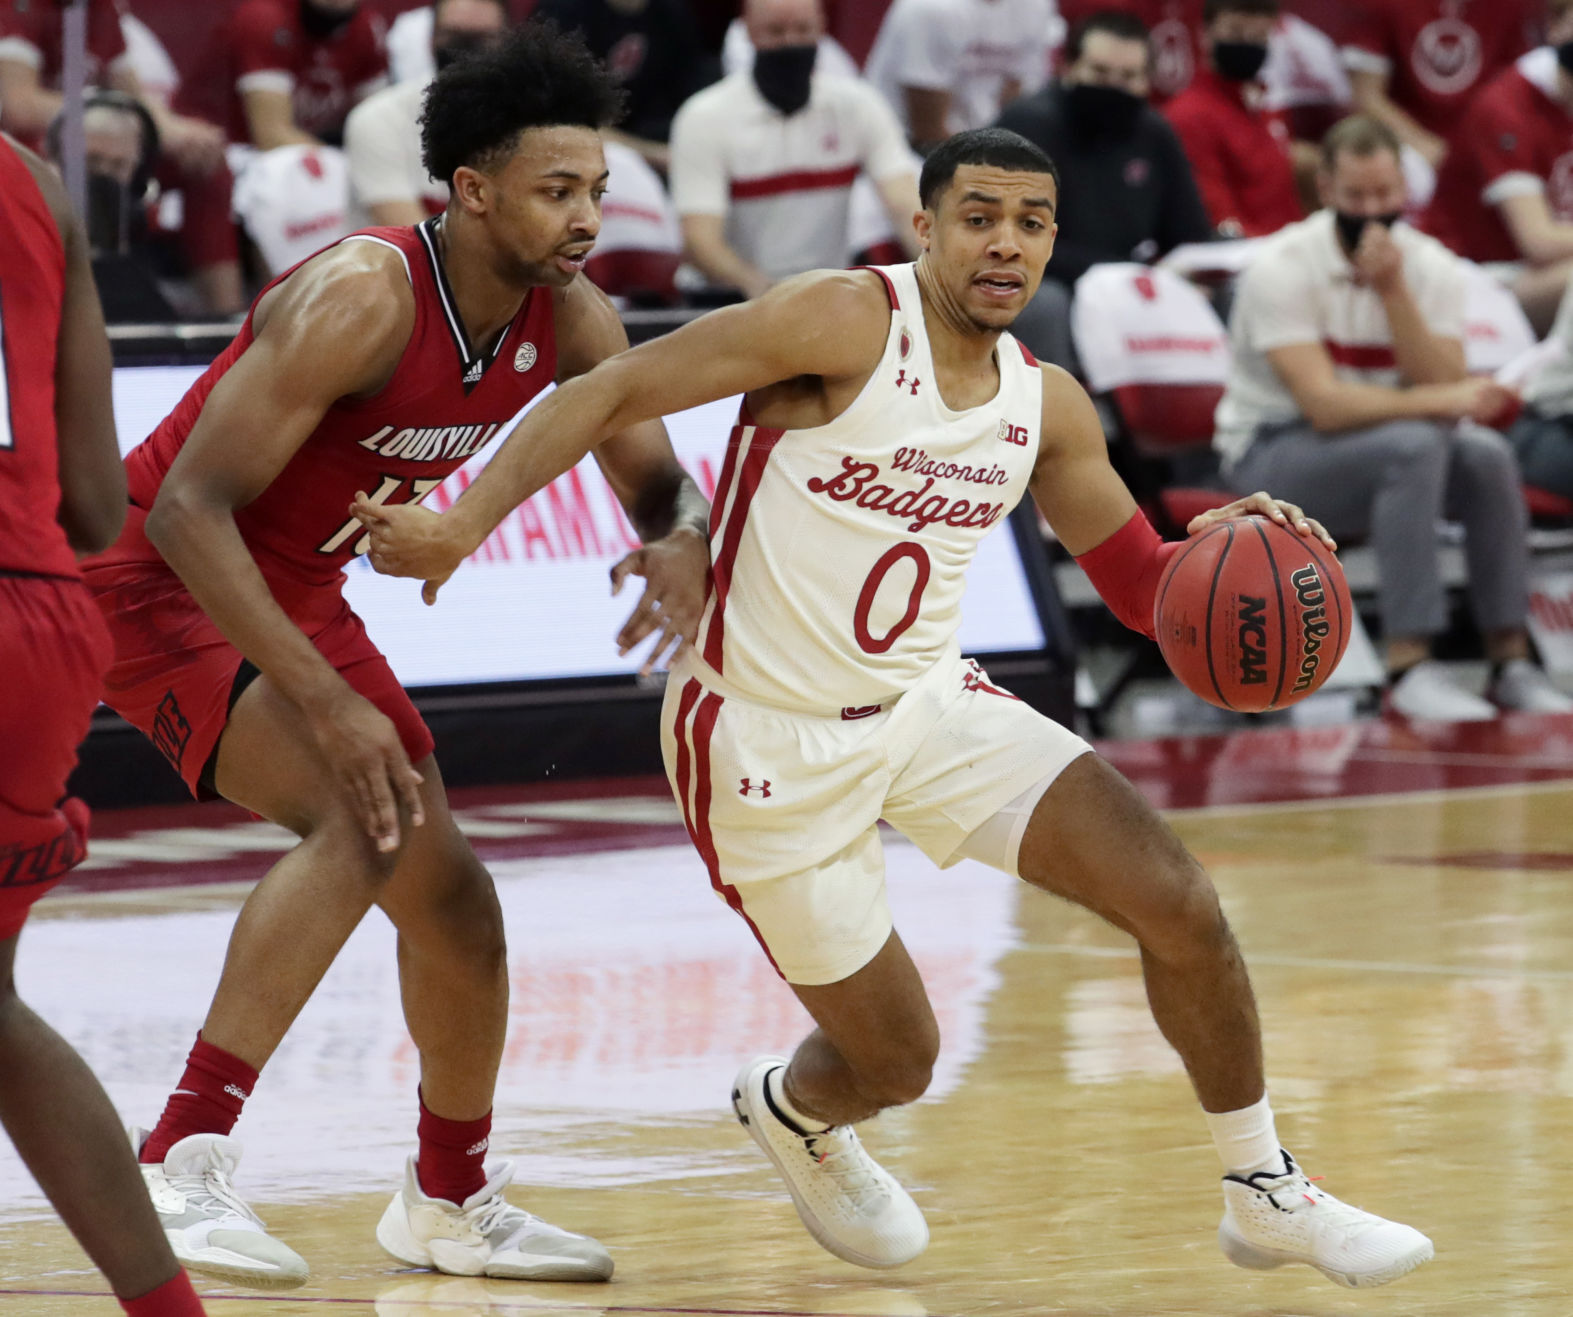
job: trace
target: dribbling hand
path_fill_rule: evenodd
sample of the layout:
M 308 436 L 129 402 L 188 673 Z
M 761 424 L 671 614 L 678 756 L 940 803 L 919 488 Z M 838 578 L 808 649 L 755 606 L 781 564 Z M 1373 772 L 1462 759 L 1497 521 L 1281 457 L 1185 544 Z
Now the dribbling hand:
M 1265 516 L 1307 538 L 1316 537 L 1330 550 L 1337 550 L 1336 542 L 1319 522 L 1306 516 L 1299 506 L 1275 498 L 1263 491 L 1258 491 L 1221 507 L 1212 509 L 1193 518 L 1187 526 L 1187 534 L 1193 537 L 1219 522 L 1257 515 Z
M 663 660 L 670 661 L 695 637 L 706 596 L 710 564 L 708 542 L 694 530 L 682 529 L 628 554 L 611 569 L 612 594 L 619 594 L 628 575 L 642 576 L 647 582 L 643 595 L 617 637 L 618 655 L 624 655 L 652 634 L 660 633 L 639 672 L 648 676 Z

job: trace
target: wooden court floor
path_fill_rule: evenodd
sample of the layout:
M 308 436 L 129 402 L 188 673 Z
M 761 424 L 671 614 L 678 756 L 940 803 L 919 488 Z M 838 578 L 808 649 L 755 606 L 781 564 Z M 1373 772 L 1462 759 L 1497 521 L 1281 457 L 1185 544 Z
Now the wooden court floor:
M 674 914 L 671 893 L 703 884 L 684 847 L 658 845 L 598 861 L 524 860 L 498 870 L 515 962 L 514 1031 L 551 1041 L 510 1048 L 498 1109 L 527 1170 L 514 1197 L 549 1219 L 597 1234 L 616 1254 L 618 1273 L 606 1287 L 549 1286 L 438 1277 L 399 1270 L 371 1238 L 399 1165 L 373 1132 L 385 1109 L 397 1126 L 407 1061 L 385 1020 L 381 940 L 323 988 L 332 1001 L 301 1020 L 302 1043 L 280 1061 L 279 1100 L 294 1108 L 259 1114 L 240 1182 L 275 1230 L 314 1264 L 311 1283 L 280 1296 L 200 1285 L 214 1317 L 377 1313 L 379 1317 L 647 1314 L 982 1317 L 988 1315 L 1311 1317 L 1373 1313 L 1444 1317 L 1569 1317 L 1573 1297 L 1573 780 L 1529 785 L 1173 812 L 1172 823 L 1213 872 L 1252 969 L 1265 1023 L 1271 1087 L 1284 1140 L 1331 1192 L 1423 1228 L 1438 1246 L 1435 1262 L 1385 1290 L 1345 1292 L 1302 1267 L 1261 1276 L 1233 1269 L 1216 1250 L 1217 1164 L 1180 1069 L 1150 1023 L 1130 943 L 1081 912 L 968 865 L 937 875 L 911 847 L 890 846 L 893 903 L 941 1006 L 949 1062 L 938 1097 L 878 1120 L 865 1140 L 915 1192 L 933 1227 L 929 1252 L 896 1273 L 863 1272 L 822 1253 L 804 1233 L 768 1167 L 722 1108 L 727 1080 L 753 1044 L 788 1045 L 799 1024 L 791 1003 L 752 969 L 750 946 L 707 892 Z M 185 1045 L 181 1010 L 199 1017 L 202 1000 L 168 998 L 157 968 L 186 935 L 214 941 L 243 891 L 219 885 L 196 902 L 179 890 L 100 899 L 66 897 L 23 938 L 22 990 L 80 1044 L 121 1105 L 149 1106 Z M 23 1191 L 0 1182 L 0 1315 L 109 1317 L 118 1310 L 72 1241 Z M 114 986 L 112 1009 L 76 968 L 94 924 L 146 962 L 143 978 Z M 600 883 L 634 923 L 647 916 L 634 893 L 656 886 L 642 942 L 602 924 Z M 147 985 L 159 1074 L 136 1074 L 139 987 Z M 320 1073 L 360 1040 L 367 1050 L 324 1088 Z M 617 966 L 597 979 L 598 939 Z M 207 949 L 191 983 L 212 983 Z

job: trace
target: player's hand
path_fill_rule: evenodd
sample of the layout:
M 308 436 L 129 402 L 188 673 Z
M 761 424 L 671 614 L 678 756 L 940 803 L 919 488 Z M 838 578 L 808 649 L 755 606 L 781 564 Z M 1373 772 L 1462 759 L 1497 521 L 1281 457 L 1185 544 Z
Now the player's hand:
M 386 575 L 415 578 L 423 580 L 422 597 L 427 606 L 434 604 L 439 590 L 467 555 L 467 550 L 454 542 L 441 515 L 413 504 L 388 506 L 371 502 L 364 492 L 358 492 L 349 510 L 370 533 L 370 542 L 367 557 L 375 571 Z
M 1330 550 L 1336 550 L 1337 546 L 1334 539 L 1319 522 L 1306 516 L 1298 506 L 1273 497 L 1265 492 L 1258 491 L 1219 508 L 1212 509 L 1193 518 L 1187 527 L 1187 534 L 1194 536 L 1220 522 L 1257 515 L 1266 517 L 1306 538 L 1316 537 Z
M 318 748 L 362 825 L 380 852 L 396 851 L 401 842 L 400 805 L 408 812 L 413 827 L 425 822 L 420 790 L 423 779 L 410 763 L 393 722 L 370 701 L 346 685 L 326 703 L 308 711 L 308 719 Z
M 695 638 L 708 587 L 710 563 L 708 540 L 693 530 L 682 529 L 630 553 L 611 569 L 612 594 L 617 595 L 629 575 L 643 576 L 647 583 L 640 601 L 617 636 L 618 653 L 623 656 L 649 636 L 660 633 L 640 670 L 642 675 L 650 674 L 664 659 L 670 660 Z

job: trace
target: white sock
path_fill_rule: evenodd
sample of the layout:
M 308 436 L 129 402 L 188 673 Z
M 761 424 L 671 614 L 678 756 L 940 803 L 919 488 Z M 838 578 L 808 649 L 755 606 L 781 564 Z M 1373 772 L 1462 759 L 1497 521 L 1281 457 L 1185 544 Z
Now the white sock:
M 1214 1142 L 1227 1173 L 1244 1177 L 1265 1170 L 1282 1170 L 1283 1163 L 1268 1098 L 1265 1093 L 1257 1103 L 1239 1110 L 1221 1113 L 1204 1112 Z
M 808 1133 L 823 1133 L 832 1127 L 828 1124 L 805 1115 L 792 1105 L 786 1096 L 784 1082 L 787 1067 L 783 1066 L 770 1072 L 766 1078 L 767 1093 L 770 1099 L 784 1116 L 801 1130 Z

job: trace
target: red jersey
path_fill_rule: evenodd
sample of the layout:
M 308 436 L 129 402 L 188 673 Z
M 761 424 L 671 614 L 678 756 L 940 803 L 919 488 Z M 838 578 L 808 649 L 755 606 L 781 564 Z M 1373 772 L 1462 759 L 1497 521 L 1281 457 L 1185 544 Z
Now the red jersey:
M 1290 133 L 1283 113 L 1261 109 L 1261 87 L 1226 80 L 1206 68 L 1163 109 L 1181 141 L 1214 227 L 1233 220 L 1247 237 L 1263 236 L 1304 218 L 1289 151 Z
M 66 277 L 65 251 L 57 223 L 26 164 L 10 143 L 0 136 L 0 573 L 78 576 L 75 557 L 57 517 L 61 500 L 55 410 L 55 377 Z
M 1151 93 L 1152 100 L 1160 103 L 1176 95 L 1191 83 L 1198 70 L 1207 66 L 1200 42 L 1204 23 L 1204 0 L 1063 0 L 1059 7 L 1063 18 L 1070 27 L 1096 13 L 1117 10 L 1132 13 L 1149 29 Z
M 1421 225 L 1462 255 L 1477 261 L 1514 261 L 1523 258 L 1503 220 L 1498 206 L 1510 196 L 1541 192 L 1555 220 L 1573 223 L 1573 117 L 1556 96 L 1558 66 L 1554 49 L 1545 47 L 1528 54 L 1482 89 L 1461 121 L 1439 175 L 1435 194 Z
M 478 352 L 469 343 L 436 249 L 436 216 L 417 227 L 370 228 L 340 241 L 376 241 L 401 252 L 415 293 L 415 318 L 409 341 L 388 384 L 375 397 L 341 399 L 328 409 L 314 431 L 259 497 L 234 515 L 249 550 L 285 606 L 325 586 L 337 591 L 344 565 L 368 547 L 361 526 L 346 511 L 358 490 L 379 503 L 417 503 L 479 449 L 529 400 L 554 381 L 556 366 L 553 296 L 547 287 L 534 288 L 490 352 Z M 240 332 L 152 434 L 125 458 L 132 504 L 150 510 L 162 480 L 193 427 L 215 384 L 252 343 L 255 304 Z
M 1350 8 L 1352 17 L 1345 44 L 1345 61 L 1351 69 L 1387 73 L 1389 97 L 1430 132 L 1446 137 L 1453 132 L 1473 92 L 1536 43 L 1540 5 L 1532 0 L 1365 0 Z
M 304 27 L 298 0 L 243 0 L 215 30 L 199 65 L 205 76 L 185 79 L 177 98 L 177 108 L 224 127 L 233 142 L 246 143 L 251 136 L 241 97 L 247 90 L 274 90 L 290 95 L 296 127 L 335 145 L 342 137 L 344 120 L 355 104 L 385 83 L 388 71 L 384 20 L 363 2 L 350 20 L 327 37 L 312 36 Z

